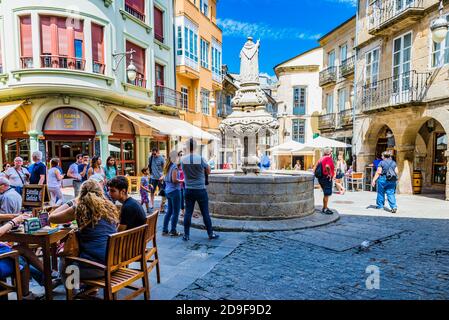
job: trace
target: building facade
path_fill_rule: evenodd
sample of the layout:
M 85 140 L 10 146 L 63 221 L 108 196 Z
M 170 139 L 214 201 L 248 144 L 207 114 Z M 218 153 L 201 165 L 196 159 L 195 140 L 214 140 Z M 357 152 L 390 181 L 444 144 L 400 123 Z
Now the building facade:
M 302 143 L 310 142 L 318 131 L 317 117 L 322 111 L 322 90 L 319 84 L 319 73 L 322 69 L 323 61 L 323 48 L 314 48 L 274 67 L 278 82 L 276 93 L 276 100 L 278 103 L 278 119 L 280 124 L 278 145 L 293 140 Z M 292 160 L 288 159 L 279 164 L 280 168 L 294 166 L 295 160 L 300 160 L 302 164 L 302 168 L 309 168 L 313 163 L 313 156 L 299 156 Z
M 104 162 L 109 154 L 117 157 L 120 174 L 136 175 L 147 163 L 147 157 L 152 147 L 158 146 L 164 154 L 180 140 L 179 136 L 174 136 L 157 121 L 161 115 L 155 112 L 155 91 L 158 86 L 175 90 L 175 76 L 173 20 L 173 3 L 169 0 L 131 0 L 79 1 L 49 0 L 44 2 L 35 0 L 6 0 L 0 2 L 0 118 L 2 144 L 1 161 L 11 163 L 17 155 L 29 163 L 31 153 L 36 150 L 42 151 L 47 161 L 53 157 L 60 157 L 64 171 L 79 152 L 102 156 Z M 135 66 L 136 78 L 131 80 L 127 70 L 131 64 Z M 175 117 L 166 117 L 167 121 L 180 121 Z
M 216 104 L 217 96 L 222 88 L 222 31 L 217 25 L 217 0 L 175 0 L 176 68 L 176 90 L 181 93 L 181 107 L 180 118 L 219 137 L 220 133 L 218 129 L 219 121 Z M 203 155 L 208 159 L 213 157 L 218 147 L 218 143 L 209 143 L 203 147 Z
M 323 50 L 323 69 L 320 73 L 320 77 L 319 82 L 322 89 L 322 105 L 323 109 L 318 121 L 318 128 L 322 136 L 352 144 L 353 128 L 354 81 L 355 51 L 355 40 L 356 18 L 355 15 L 319 39 L 319 43 Z M 346 149 L 346 161 L 352 161 L 351 149 Z
M 430 28 L 431 22 L 438 18 L 438 0 L 424 0 L 396 1 L 390 0 L 376 1 L 360 0 L 358 4 L 357 21 L 357 58 L 355 79 L 356 89 L 356 117 L 354 125 L 354 140 L 358 172 L 371 163 L 376 155 L 385 150 L 391 150 L 396 158 L 400 172 L 398 188 L 400 193 L 412 193 L 413 174 L 418 169 L 423 175 L 425 189 L 444 192 L 449 201 L 449 174 L 447 170 L 449 158 L 448 141 L 449 123 L 449 34 L 442 43 L 434 43 Z M 449 5 L 445 3 L 443 13 L 447 18 L 449 13 Z

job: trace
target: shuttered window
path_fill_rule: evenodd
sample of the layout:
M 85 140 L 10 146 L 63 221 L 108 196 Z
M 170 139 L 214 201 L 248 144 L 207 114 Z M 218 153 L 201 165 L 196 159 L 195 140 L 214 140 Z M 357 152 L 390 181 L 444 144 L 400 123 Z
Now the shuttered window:
M 163 11 L 162 11 L 156 7 L 154 7 L 154 27 L 155 37 L 158 41 L 163 42 L 164 42 L 164 37 L 163 18 Z
M 29 16 L 24 16 L 20 17 L 20 22 L 21 44 L 21 57 L 24 58 L 28 58 L 32 59 L 32 37 L 31 20 L 31 16 L 27 15 Z
M 140 47 L 137 45 L 128 41 L 126 43 L 126 51 L 130 51 L 132 48 L 135 52 L 133 54 L 133 63 L 136 67 L 137 71 L 137 77 L 135 81 L 129 81 L 129 79 L 128 78 L 128 82 L 137 86 L 146 87 L 145 70 L 145 49 Z M 127 66 L 131 63 L 129 54 L 127 57 Z
M 93 72 L 97 73 L 104 74 L 104 30 L 103 26 L 98 25 L 93 22 L 91 27 L 92 33 L 92 50 L 93 68 Z

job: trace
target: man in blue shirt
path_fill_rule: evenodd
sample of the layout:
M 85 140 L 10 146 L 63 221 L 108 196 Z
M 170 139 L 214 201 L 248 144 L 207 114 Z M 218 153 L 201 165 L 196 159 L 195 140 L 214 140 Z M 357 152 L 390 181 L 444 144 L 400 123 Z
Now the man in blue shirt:
M 46 173 L 47 169 L 45 164 L 41 162 L 42 160 L 42 152 L 40 151 L 34 151 L 32 155 L 32 159 L 34 163 L 32 167 L 32 171 L 29 173 L 31 174 L 30 179 L 30 184 L 34 184 L 43 185 L 46 183 Z
M 163 170 L 165 163 L 164 158 L 160 154 L 158 148 L 153 148 L 152 153 L 148 161 L 148 166 L 150 174 L 150 183 L 152 187 L 151 192 L 150 198 L 151 204 L 151 211 L 154 207 L 154 199 L 156 187 L 159 187 L 159 191 L 163 189 L 163 183 L 162 179 L 163 175 Z M 165 201 L 165 197 L 163 197 L 161 203 L 160 212 L 164 212 L 163 211 Z
M 90 166 L 89 165 L 89 155 L 87 154 L 83 154 L 81 164 L 78 165 L 78 173 L 80 174 L 81 178 L 81 182 L 85 182 L 88 178 L 88 173 L 87 175 Z
M 76 157 L 76 162 L 71 165 L 70 166 L 68 170 L 67 175 L 68 177 L 73 179 L 74 196 L 77 197 L 79 193 L 82 182 L 82 178 L 78 170 L 79 166 L 83 164 L 83 155 L 79 153 Z

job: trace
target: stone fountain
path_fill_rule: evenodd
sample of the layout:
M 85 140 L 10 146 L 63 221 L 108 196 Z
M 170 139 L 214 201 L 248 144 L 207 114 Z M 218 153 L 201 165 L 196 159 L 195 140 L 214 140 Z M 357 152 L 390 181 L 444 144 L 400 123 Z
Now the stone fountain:
M 270 114 L 266 112 L 267 99 L 260 86 L 258 57 L 260 42 L 254 43 L 250 36 L 240 53 L 241 64 L 240 69 L 240 87 L 232 101 L 233 112 L 220 124 L 220 130 L 227 136 L 237 137 L 244 147 L 243 161 L 242 169 L 231 173 L 224 171 L 212 174 L 209 178 L 209 185 L 208 190 L 212 217 L 226 219 L 263 220 L 290 219 L 304 217 L 314 213 L 314 194 L 313 175 L 305 172 L 300 173 L 260 172 L 257 163 L 257 137 L 267 133 L 276 134 L 279 125 L 276 119 Z

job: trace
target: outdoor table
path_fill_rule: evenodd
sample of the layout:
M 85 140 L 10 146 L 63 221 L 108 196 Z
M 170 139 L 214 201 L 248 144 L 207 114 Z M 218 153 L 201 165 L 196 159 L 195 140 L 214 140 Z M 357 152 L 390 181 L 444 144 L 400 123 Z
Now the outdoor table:
M 42 249 L 43 253 L 44 275 L 44 283 L 46 299 L 51 301 L 53 298 L 52 289 L 52 280 L 51 276 L 52 272 L 52 266 L 57 269 L 56 243 L 61 240 L 72 230 L 68 228 L 66 229 L 62 229 L 51 234 L 38 234 L 40 235 L 27 234 L 23 232 L 9 232 L 0 237 L 0 241 L 7 242 L 15 242 L 26 245 L 34 244 L 39 245 Z

